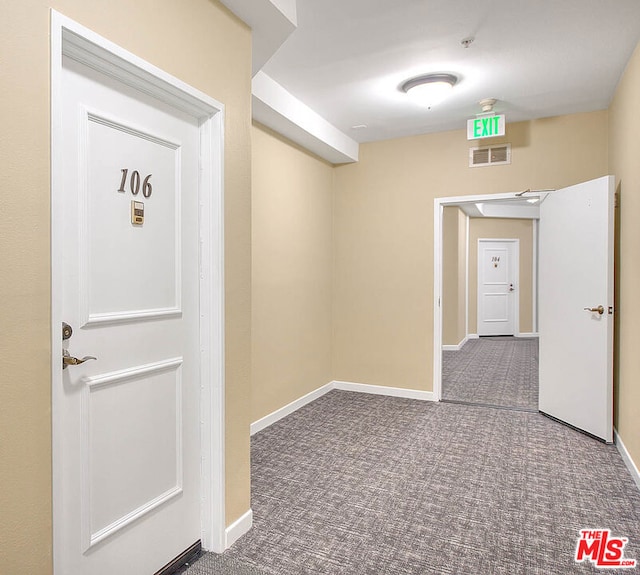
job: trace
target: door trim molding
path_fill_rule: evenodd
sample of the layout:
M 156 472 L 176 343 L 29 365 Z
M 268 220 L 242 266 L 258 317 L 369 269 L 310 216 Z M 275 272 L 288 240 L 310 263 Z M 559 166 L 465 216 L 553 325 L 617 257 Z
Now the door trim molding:
M 202 478 L 201 528 L 203 547 L 222 553 L 226 543 L 225 516 L 224 387 L 224 204 L 224 106 L 217 101 L 59 13 L 51 9 L 51 85 L 51 337 L 53 527 L 54 574 L 61 574 L 59 533 L 60 511 L 63 505 L 60 487 L 62 472 L 59 462 L 63 441 L 56 422 L 61 396 L 62 383 L 60 326 L 62 321 L 60 305 L 63 288 L 62 219 L 61 200 L 63 189 L 62 60 L 63 54 L 160 100 L 198 119 L 200 124 L 200 165 L 199 188 L 201 259 L 200 272 L 200 368 L 202 392 L 201 398 Z
M 511 255 L 514 262 L 512 276 L 517 287 L 514 294 L 514 299 L 512 312 L 513 314 L 513 334 L 499 334 L 502 335 L 511 335 L 515 336 L 519 334 L 520 320 L 520 299 L 519 295 L 520 291 L 520 272 L 519 268 L 520 250 L 520 240 L 511 238 L 504 239 L 496 238 L 478 238 L 478 242 L 476 250 L 477 255 L 476 260 L 476 292 L 477 302 L 476 317 L 478 335 L 492 335 L 490 334 L 480 334 L 481 316 L 481 288 L 480 273 L 481 247 L 482 243 L 509 243 L 515 247 L 511 250 Z

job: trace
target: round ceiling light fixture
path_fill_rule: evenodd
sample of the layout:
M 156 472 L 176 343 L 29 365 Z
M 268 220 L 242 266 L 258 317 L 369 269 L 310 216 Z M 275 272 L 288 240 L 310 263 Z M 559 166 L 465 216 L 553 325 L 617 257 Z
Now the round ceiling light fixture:
M 443 101 L 457 82 L 458 78 L 455 75 L 446 73 L 434 73 L 415 77 L 406 81 L 400 86 L 400 90 L 406 93 L 409 97 L 425 107 L 430 107 Z

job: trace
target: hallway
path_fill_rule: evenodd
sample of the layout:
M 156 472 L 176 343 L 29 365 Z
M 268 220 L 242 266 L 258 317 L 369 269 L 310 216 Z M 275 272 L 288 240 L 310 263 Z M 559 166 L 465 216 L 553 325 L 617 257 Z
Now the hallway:
M 443 351 L 442 390 L 442 399 L 448 401 L 512 408 L 521 410 L 538 411 L 538 338 L 490 337 L 468 340 L 460 351 Z

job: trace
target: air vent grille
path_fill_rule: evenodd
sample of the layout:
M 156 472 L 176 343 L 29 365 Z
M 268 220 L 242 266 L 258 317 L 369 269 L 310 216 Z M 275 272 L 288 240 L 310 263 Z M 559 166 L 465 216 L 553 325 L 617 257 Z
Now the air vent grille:
M 480 165 L 489 164 L 490 160 L 489 155 L 489 148 L 482 149 L 478 148 L 476 149 L 472 149 L 472 165 Z
M 473 148 L 469 148 L 469 167 L 478 167 L 509 164 L 511 163 L 511 144 L 499 144 L 501 145 Z

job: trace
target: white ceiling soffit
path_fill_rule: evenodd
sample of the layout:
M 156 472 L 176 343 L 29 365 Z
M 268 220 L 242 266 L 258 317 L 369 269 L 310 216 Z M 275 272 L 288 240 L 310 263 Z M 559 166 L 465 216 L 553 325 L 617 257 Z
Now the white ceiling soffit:
M 334 164 L 354 162 L 358 160 L 359 144 L 336 128 L 260 70 L 297 27 L 297 0 L 221 0 L 232 12 L 252 28 L 253 51 L 252 62 L 252 103 L 254 119 L 322 158 Z
M 259 72 L 252 80 L 252 96 L 253 116 L 255 120 L 279 133 L 324 159 L 334 164 L 350 163 L 358 161 L 359 144 L 344 134 L 291 94 L 263 72 Z
M 252 75 L 255 76 L 297 27 L 297 9 L 296 0 L 221 0 L 221 2 L 252 29 Z
M 492 218 L 525 219 L 539 219 L 540 216 L 539 203 L 533 204 L 527 203 L 525 199 L 520 201 L 516 200 L 495 200 L 497 201 L 466 203 L 458 205 L 462 211 L 470 217 L 475 218 L 481 218 L 485 217 Z

